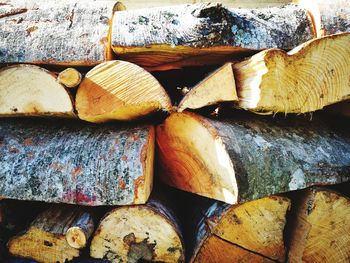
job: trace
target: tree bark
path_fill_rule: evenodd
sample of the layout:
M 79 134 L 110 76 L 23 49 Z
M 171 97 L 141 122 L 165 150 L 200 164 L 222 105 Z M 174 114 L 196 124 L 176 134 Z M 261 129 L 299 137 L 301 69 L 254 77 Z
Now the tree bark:
M 328 105 L 345 100 L 350 98 L 350 84 L 349 80 L 350 72 L 350 33 L 346 33 L 317 39 L 306 43 L 294 49 L 287 53 L 283 51 L 274 49 L 263 51 L 253 56 L 249 59 L 233 65 L 239 99 L 239 107 L 255 112 L 264 114 L 285 113 L 300 113 L 311 112 L 319 110 Z
M 293 215 L 294 225 L 291 235 L 291 239 L 289 255 L 289 262 L 293 263 L 298 262 L 348 262 L 350 255 L 350 202 L 349 198 L 330 190 L 319 188 L 306 190 L 302 193 L 298 193 L 294 199 L 296 205 L 296 209 Z
M 212 73 L 207 77 L 195 86 L 186 94 L 177 107 L 177 111 L 181 112 L 186 109 L 198 109 L 203 107 L 212 105 L 217 104 L 221 102 L 233 101 L 237 101 L 238 99 L 236 91 L 236 86 L 231 63 L 227 63 Z
M 350 157 L 350 138 L 345 125 L 332 125 L 320 120 L 309 121 L 296 118 L 287 120 L 265 118 L 255 119 L 250 115 L 242 115 L 234 120 L 219 121 L 184 112 L 185 113 L 174 113 L 161 125 L 157 129 L 157 140 L 159 157 L 162 173 L 160 173 L 161 178 L 166 184 L 190 192 L 232 204 L 251 200 L 274 194 L 305 188 L 311 185 L 328 184 L 334 184 L 349 181 Z
M 121 58 L 140 65 L 150 70 L 164 70 L 186 66 L 195 65 L 219 64 L 225 61 L 230 61 L 234 55 L 270 48 L 290 49 L 314 37 L 314 31 L 311 19 L 306 10 L 294 5 L 289 5 L 282 7 L 259 9 L 228 9 L 218 4 L 197 4 L 195 5 L 182 5 L 178 6 L 136 10 L 121 12 L 114 16 L 112 32 L 112 47 L 115 53 Z
M 25 63 L 85 66 L 95 65 L 104 61 L 112 58 L 112 53 L 110 48 L 109 31 L 110 20 L 112 19 L 114 1 L 94 1 L 88 4 L 80 1 L 50 1 L 38 0 L 34 1 L 16 0 L 4 0 L 0 8 L 0 37 L 2 40 L 0 44 L 0 63 Z
M 149 73 L 137 65 L 123 61 L 110 61 L 99 65 L 88 72 L 82 82 L 78 89 L 76 97 L 76 108 L 81 119 L 92 122 L 104 122 L 112 120 L 130 120 L 137 119 L 158 111 L 170 111 L 172 106 L 169 97 L 163 88 L 155 78 Z
M 152 187 L 154 146 L 155 134 L 153 126 L 141 126 L 133 128 L 125 126 L 117 128 L 113 125 L 95 126 L 78 123 L 58 121 L 28 120 L 19 120 L 6 119 L 1 120 L 0 133 L 1 142 L 0 147 L 0 165 L 2 169 L 0 173 L 0 196 L 4 198 L 62 203 L 68 203 L 94 206 L 99 205 L 122 205 L 146 203 Z
M 143 260 L 161 262 L 184 262 L 184 249 L 182 235 L 176 219 L 169 207 L 165 206 L 159 198 L 153 197 L 145 205 L 121 207 L 114 209 L 105 215 L 95 233 L 91 243 L 90 252 L 91 257 L 99 259 L 107 259 L 113 262 L 124 262 L 135 263 Z
M 290 206 L 290 202 L 288 198 L 277 196 L 273 196 L 261 199 L 234 206 L 229 206 L 222 203 L 216 202 L 207 208 L 198 224 L 195 232 L 196 240 L 195 244 L 192 250 L 192 254 L 190 262 L 205 262 L 205 260 L 212 262 L 284 262 L 286 254 L 285 244 L 283 234 L 286 221 L 286 214 Z
M 51 263 L 61 262 L 63 263 L 67 260 L 71 260 L 80 255 L 79 249 L 72 247 L 66 239 L 66 233 L 73 227 L 79 226 L 85 229 L 87 234 L 86 239 L 89 239 L 94 227 L 91 215 L 83 211 L 80 207 L 66 206 L 53 206 L 45 211 L 36 218 L 25 232 L 12 238 L 8 244 L 9 252 L 14 256 L 29 258 L 40 262 Z
M 56 76 L 52 73 L 42 68 L 31 65 L 14 65 L 0 69 L 0 117 L 9 116 L 47 116 L 71 117 L 75 116 L 74 111 L 73 104 L 69 94 L 61 84 L 57 83 Z

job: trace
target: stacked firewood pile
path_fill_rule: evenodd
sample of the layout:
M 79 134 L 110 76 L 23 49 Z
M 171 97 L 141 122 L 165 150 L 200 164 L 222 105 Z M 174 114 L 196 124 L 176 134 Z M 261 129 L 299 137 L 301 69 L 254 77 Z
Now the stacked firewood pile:
M 248 7 L 240 8 L 206 3 L 128 10 L 122 3 L 110 1 L 48 0 L 2 0 L 0 7 L 0 262 L 209 262 L 350 262 L 350 137 L 348 119 L 350 112 L 350 18 L 350 2 L 343 0 L 323 0 L 301 1 L 271 7 L 263 1 L 250 1 Z

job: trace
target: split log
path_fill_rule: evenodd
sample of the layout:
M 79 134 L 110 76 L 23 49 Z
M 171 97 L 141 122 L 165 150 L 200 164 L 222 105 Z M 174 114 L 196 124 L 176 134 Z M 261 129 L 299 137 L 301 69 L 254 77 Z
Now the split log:
M 255 119 L 250 115 L 241 115 L 234 120 L 227 120 L 221 121 L 209 119 L 187 112 L 171 114 L 157 129 L 157 140 L 160 166 L 162 172 L 160 177 L 166 184 L 186 191 L 232 204 L 288 191 L 306 188 L 307 186 L 321 184 L 334 184 L 349 181 L 350 153 L 350 139 L 348 131 L 339 127 L 333 127 L 325 122 L 316 120 L 312 122 L 296 118 L 288 121 L 268 118 Z
M 82 77 L 79 71 L 73 68 L 68 68 L 63 71 L 59 73 L 57 78 L 58 82 L 68 88 L 74 88 L 78 86 L 80 84 Z
M 210 206 L 198 224 L 196 233 L 197 239 L 190 262 L 280 262 L 284 262 L 286 254 L 285 244 L 283 234 L 286 222 L 286 215 L 290 205 L 290 202 L 288 198 L 277 196 L 272 196 L 261 199 L 234 206 L 223 205 L 217 202 Z
M 179 113 L 186 109 L 198 109 L 207 106 L 213 105 L 219 103 L 219 102 L 236 101 L 238 100 L 233 72 L 231 63 L 227 63 L 212 73 L 206 78 L 190 90 L 184 97 L 179 104 L 177 110 Z
M 25 232 L 12 238 L 8 244 L 10 254 L 14 256 L 33 259 L 39 262 L 52 263 L 62 262 L 63 263 L 72 259 L 80 255 L 80 250 L 75 245 L 77 244 L 82 245 L 81 240 L 80 239 L 73 242 L 74 246 L 70 246 L 71 243 L 67 242 L 66 237 L 66 233 L 72 228 L 78 227 L 84 230 L 85 243 L 92 233 L 94 226 L 92 216 L 88 213 L 83 211 L 80 207 L 66 206 L 53 206 L 45 211 L 36 218 Z
M 0 121 L 0 136 L 1 140 L 0 149 L 0 196 L 8 199 L 30 200 L 61 203 L 68 203 L 94 206 L 101 205 L 122 205 L 146 203 L 152 187 L 153 177 L 153 163 L 155 132 L 153 126 L 140 126 L 135 128 L 106 125 L 100 127 L 83 125 L 79 123 L 35 120 L 17 120 L 5 119 Z
M 155 78 L 149 73 L 140 67 L 131 63 L 122 61 L 110 61 L 99 65 L 88 72 L 79 87 L 76 96 L 76 108 L 81 119 L 92 122 L 103 122 L 111 120 L 132 120 L 160 110 L 169 111 L 171 108 L 171 102 L 169 97 L 163 88 Z
M 285 113 L 303 113 L 319 110 L 328 105 L 350 98 L 350 84 L 349 80 L 350 72 L 350 32 L 321 38 L 310 41 L 294 49 L 287 53 L 281 50 L 273 49 L 263 51 L 253 56 L 249 59 L 233 65 L 239 99 L 239 106 L 248 110 L 265 114 L 272 114 L 280 112 Z
M 177 221 L 171 210 L 158 198 L 151 198 L 147 204 L 143 205 L 122 207 L 116 208 L 111 211 L 102 219 L 98 228 L 95 233 L 91 243 L 90 256 L 94 258 L 107 259 L 113 262 L 124 262 L 135 263 L 141 260 L 161 262 L 184 262 L 184 249 L 182 237 Z
M 298 195 L 296 199 L 296 211 L 293 217 L 295 224 L 291 234 L 291 241 L 289 255 L 289 262 L 293 263 L 298 262 L 348 262 L 350 257 L 350 199 L 333 191 L 325 189 L 310 189 Z
M 98 64 L 113 57 L 110 46 L 109 32 L 110 22 L 112 18 L 114 3 L 113 1 L 94 1 L 88 4 L 80 1 L 56 1 L 34 0 L 30 1 L 22 0 L 4 0 L 0 8 L 0 37 L 3 41 L 0 44 L 0 63 L 24 63 L 47 64 L 76 66 L 79 65 L 85 66 Z
M 239 54 L 249 54 L 254 51 L 270 48 L 290 49 L 314 37 L 314 31 L 311 19 L 306 10 L 294 5 L 261 9 L 228 9 L 218 4 L 197 4 L 193 5 L 184 5 L 136 10 L 121 12 L 114 16 L 112 30 L 112 47 L 115 53 L 121 58 L 145 67 L 149 70 L 164 70 L 186 66 L 217 64 L 231 60 Z
M 350 32 L 350 5 L 349 1 L 345 0 L 334 0 L 330 1 L 326 0 L 295 0 L 299 5 L 309 10 L 310 13 L 313 19 L 316 30 L 318 36 L 323 36 L 330 35 L 343 32 Z
M 15 65 L 0 69 L 0 116 L 43 116 L 47 115 L 52 116 L 60 116 L 69 117 L 74 115 L 73 103 L 68 93 L 63 86 L 56 81 L 56 76 L 44 69 L 33 65 Z

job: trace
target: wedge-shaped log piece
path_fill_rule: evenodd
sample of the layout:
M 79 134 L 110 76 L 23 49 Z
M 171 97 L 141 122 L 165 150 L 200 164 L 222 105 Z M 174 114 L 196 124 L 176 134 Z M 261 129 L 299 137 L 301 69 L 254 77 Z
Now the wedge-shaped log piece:
M 166 119 L 164 123 L 157 128 L 157 138 L 160 166 L 165 172 L 161 173 L 161 179 L 166 183 L 174 187 L 190 192 L 232 204 L 259 198 L 273 194 L 304 188 L 310 185 L 319 184 L 334 184 L 349 180 L 350 150 L 350 137 L 346 130 L 337 130 L 321 121 L 309 121 L 296 118 L 288 121 L 266 118 L 259 120 L 254 119 L 251 115 L 243 116 L 239 119 L 222 121 L 208 119 L 188 112 L 174 113 Z
M 5 119 L 0 121 L 0 164 L 2 168 L 0 172 L 0 196 L 12 199 L 43 201 L 47 202 L 68 203 L 88 205 L 120 205 L 146 203 L 152 187 L 154 146 L 155 134 L 153 126 L 142 126 L 134 128 L 105 125 L 100 127 L 83 125 L 79 123 L 35 120 L 15 120 Z
M 0 63 L 29 63 L 44 64 L 67 65 L 95 65 L 104 61 L 112 58 L 112 54 L 109 44 L 109 25 L 112 18 L 114 1 L 94 1 L 88 4 L 80 1 L 73 1 L 65 0 L 57 2 L 57 1 L 34 0 L 29 1 L 21 0 L 3 0 L 0 9 L 0 37 L 2 40 L 0 44 Z
M 218 4 L 196 4 L 192 5 L 181 5 L 177 6 L 134 10 L 121 12 L 114 16 L 112 32 L 112 47 L 115 53 L 122 58 L 143 66 L 151 70 L 163 70 L 173 68 L 180 68 L 184 66 L 196 65 L 219 64 L 223 61 L 229 61 L 229 55 L 268 48 L 275 48 L 290 49 L 314 37 L 314 32 L 311 20 L 306 10 L 294 5 L 261 9 L 228 9 Z
M 240 107 L 256 112 L 271 114 L 279 112 L 286 113 L 302 113 L 315 111 L 321 109 L 326 106 L 346 99 L 350 97 L 350 32 L 326 37 L 310 41 L 294 49 L 287 53 L 281 50 L 275 49 L 266 50 L 253 56 L 249 59 L 233 65 L 235 75 Z
M 137 65 L 128 62 L 120 61 L 108 61 L 97 66 L 88 72 L 79 87 L 76 96 L 76 107 L 80 118 L 87 121 L 94 122 L 103 122 L 113 120 L 131 120 L 145 116 L 149 114 L 160 110 L 169 111 L 171 108 L 171 102 L 169 97 L 163 88 L 155 78 L 149 73 Z
M 124 262 L 135 263 L 141 260 L 161 262 L 184 262 L 184 250 L 182 236 L 176 219 L 169 208 L 158 198 L 151 198 L 146 205 L 120 207 L 112 210 L 102 219 L 98 228 L 95 233 L 91 243 L 90 254 L 93 258 L 107 259 L 113 262 Z
M 206 78 L 191 89 L 184 97 L 179 104 L 177 110 L 181 112 L 186 109 L 196 109 L 215 104 L 220 103 L 218 102 L 236 101 L 238 100 L 233 72 L 231 63 L 227 63 L 212 73 Z
M 83 211 L 80 207 L 66 206 L 61 206 L 55 205 L 42 213 L 33 221 L 28 229 L 23 233 L 11 239 L 8 244 L 9 252 L 14 256 L 28 258 L 45 263 L 63 263 L 81 255 L 79 249 L 70 246 L 70 245 L 66 240 L 66 232 L 73 227 L 85 228 L 87 234 L 86 238 L 88 239 L 91 235 L 94 229 L 93 220 L 91 214 Z
M 330 35 L 343 32 L 350 32 L 350 5 L 349 1 L 345 0 L 334 0 L 330 1 L 326 0 L 295 0 L 294 2 L 307 9 L 310 13 L 313 19 L 318 36 L 323 36 Z
M 289 262 L 342 262 L 348 262 L 350 257 L 350 201 L 347 197 L 327 189 L 318 188 L 308 190 L 301 194 L 296 199 L 296 211 L 294 216 L 295 224 L 291 236 L 291 240 L 289 256 Z
M 284 231 L 287 212 L 290 206 L 290 199 L 279 196 L 272 196 L 238 205 L 231 206 L 216 202 L 207 208 L 202 218 L 198 223 L 196 233 L 197 240 L 192 252 L 191 262 L 205 262 L 205 258 L 210 258 L 210 262 L 284 262 L 286 254 L 284 235 Z
M 72 101 L 68 93 L 63 86 L 56 81 L 56 77 L 48 71 L 39 67 L 30 65 L 15 65 L 0 69 L 0 116 L 18 116 L 22 115 L 27 116 L 42 116 L 46 115 L 55 116 L 62 116 L 66 117 L 70 116 L 74 116 Z

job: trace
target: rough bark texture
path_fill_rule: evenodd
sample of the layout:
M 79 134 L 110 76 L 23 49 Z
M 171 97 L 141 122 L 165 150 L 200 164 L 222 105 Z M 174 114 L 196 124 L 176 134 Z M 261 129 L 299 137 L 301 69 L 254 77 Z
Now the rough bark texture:
M 184 262 L 184 249 L 182 235 L 176 218 L 168 207 L 157 197 L 152 197 L 147 204 L 138 206 L 117 208 L 107 213 L 101 221 L 92 241 L 90 251 L 91 257 L 96 258 L 107 259 L 113 262 L 126 262 L 135 263 L 143 260 L 161 262 Z
M 347 127 L 342 127 L 338 124 L 333 127 L 325 122 L 316 120 L 312 121 L 299 119 L 282 120 L 267 118 L 258 120 L 249 115 L 232 120 L 222 121 L 207 119 L 191 113 L 173 113 L 157 131 L 157 139 L 161 164 L 167 172 L 162 174 L 162 180 L 168 184 L 183 190 L 230 203 L 242 202 L 278 193 L 305 188 L 311 185 L 328 184 L 334 184 L 349 181 L 350 159 L 350 139 Z
M 17 0 L 3 0 L 0 6 L 0 37 L 2 40 L 0 44 L 0 63 L 26 63 L 49 64 L 74 65 L 94 65 L 106 60 L 111 56 L 109 49 L 109 21 L 112 17 L 112 12 L 115 1 L 91 1 L 87 4 L 81 1 L 53 1 L 37 0 L 33 1 Z
M 83 227 L 90 228 L 94 225 L 89 224 L 92 220 L 91 215 L 83 211 L 80 207 L 64 206 L 53 206 L 45 211 L 36 218 L 24 233 L 14 237 L 9 241 L 8 245 L 9 251 L 12 255 L 36 260 L 40 262 L 64 262 L 80 255 L 79 249 L 71 247 L 66 240 L 65 236 L 67 231 L 72 227 L 79 225 L 88 223 Z M 88 238 L 89 238 L 93 230 L 94 229 L 90 229 Z
M 0 197 L 13 199 L 68 203 L 88 205 L 120 205 L 142 203 L 147 201 L 152 186 L 153 168 L 154 132 L 153 126 L 143 126 L 135 128 L 107 125 L 98 127 L 79 123 L 43 121 L 39 120 L 20 120 L 6 119 L 0 121 L 0 165 L 2 169 L 0 173 Z
M 202 262 L 209 259 L 210 262 L 275 262 L 272 260 L 283 262 L 285 255 L 283 232 L 286 221 L 286 213 L 290 203 L 288 198 L 273 196 L 235 206 L 229 206 L 219 202 L 215 202 L 203 210 L 202 215 L 193 234 L 196 238 L 196 240 L 191 248 L 191 258 L 190 262 Z
M 294 213 L 292 217 L 294 225 L 292 226 L 290 247 L 289 256 L 289 262 L 293 263 L 330 262 L 349 262 L 350 256 L 350 199 L 336 192 L 322 188 L 316 188 L 297 193 L 294 197 L 295 209 Z
M 112 32 L 112 48 L 120 57 L 146 67 L 154 67 L 183 60 L 185 56 L 191 57 L 206 54 L 205 58 L 198 56 L 196 60 L 201 60 L 206 63 L 214 63 L 218 64 L 229 54 L 253 50 L 259 50 L 267 48 L 275 48 L 290 49 L 314 37 L 313 26 L 306 10 L 293 5 L 276 8 L 256 9 L 227 9 L 218 4 L 199 4 L 195 5 L 183 5 L 172 7 L 145 9 L 121 12 L 114 16 Z M 210 55 L 221 55 L 220 59 L 210 60 Z M 197 61 L 187 61 L 185 65 L 201 64 Z

